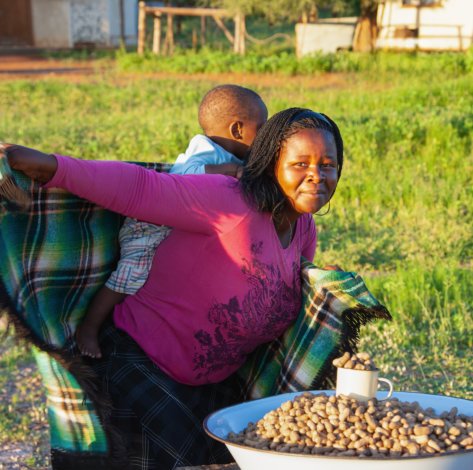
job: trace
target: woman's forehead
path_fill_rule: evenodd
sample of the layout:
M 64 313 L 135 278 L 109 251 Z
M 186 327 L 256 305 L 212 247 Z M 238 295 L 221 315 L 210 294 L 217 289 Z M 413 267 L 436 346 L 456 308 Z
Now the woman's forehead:
M 297 130 L 286 139 L 283 143 L 283 148 L 309 146 L 313 145 L 320 146 L 322 145 L 328 149 L 333 149 L 336 153 L 336 147 L 334 135 L 328 130 L 320 128 L 303 128 Z

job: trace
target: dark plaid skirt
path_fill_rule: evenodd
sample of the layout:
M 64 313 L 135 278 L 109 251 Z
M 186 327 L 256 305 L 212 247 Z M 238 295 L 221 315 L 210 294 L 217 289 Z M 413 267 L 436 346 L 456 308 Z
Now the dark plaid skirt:
M 193 466 L 217 463 L 228 463 L 234 461 L 225 446 L 207 436 L 202 425 L 204 418 L 210 413 L 220 408 L 242 401 L 240 380 L 235 375 L 221 383 L 202 386 L 190 386 L 179 383 L 173 380 L 156 366 L 129 335 L 108 323 L 101 333 L 100 341 L 103 359 L 91 361 L 94 369 L 102 379 L 104 388 L 109 394 L 112 400 L 113 407 L 111 423 L 120 433 L 123 438 L 127 453 L 126 462 L 120 463 L 119 468 L 149 470 L 154 469 L 165 470 L 183 466 Z

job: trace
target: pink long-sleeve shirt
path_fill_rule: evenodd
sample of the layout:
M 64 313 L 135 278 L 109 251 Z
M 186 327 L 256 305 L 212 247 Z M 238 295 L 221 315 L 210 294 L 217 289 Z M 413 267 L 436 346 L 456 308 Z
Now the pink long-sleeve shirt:
M 235 178 L 217 175 L 170 175 L 147 170 L 135 165 L 120 162 L 86 161 L 58 156 L 58 170 L 46 187 L 60 187 L 113 211 L 144 221 L 173 227 L 171 234 L 157 249 L 148 280 L 140 290 L 115 307 L 113 315 L 115 325 L 129 334 L 161 369 L 178 382 L 193 385 L 218 382 L 226 378 L 243 364 L 248 354 L 258 346 L 281 335 L 296 317 L 301 304 L 300 256 L 313 260 L 316 241 L 316 228 L 311 214 L 303 215 L 298 219 L 292 242 L 286 248 L 282 247 L 269 213 L 257 212 L 244 198 Z

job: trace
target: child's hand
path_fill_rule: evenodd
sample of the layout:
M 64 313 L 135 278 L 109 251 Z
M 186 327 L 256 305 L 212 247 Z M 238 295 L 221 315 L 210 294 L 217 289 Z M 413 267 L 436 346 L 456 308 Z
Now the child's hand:
M 244 167 L 241 165 L 237 165 L 236 172 L 235 171 L 235 176 L 238 180 L 239 179 L 242 177 L 244 171 Z
M 213 164 L 205 165 L 205 174 L 219 174 L 231 176 L 240 179 L 243 173 L 243 166 L 237 163 L 230 162 L 232 163 Z

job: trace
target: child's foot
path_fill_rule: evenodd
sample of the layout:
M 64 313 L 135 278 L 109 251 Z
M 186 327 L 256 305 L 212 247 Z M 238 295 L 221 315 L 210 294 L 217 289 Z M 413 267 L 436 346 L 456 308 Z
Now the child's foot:
M 76 341 L 79 349 L 82 355 L 88 356 L 94 358 L 101 358 L 101 352 L 98 341 L 98 335 L 96 330 L 83 324 L 77 328 L 76 333 Z

